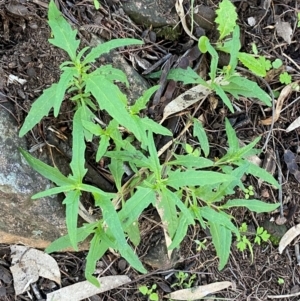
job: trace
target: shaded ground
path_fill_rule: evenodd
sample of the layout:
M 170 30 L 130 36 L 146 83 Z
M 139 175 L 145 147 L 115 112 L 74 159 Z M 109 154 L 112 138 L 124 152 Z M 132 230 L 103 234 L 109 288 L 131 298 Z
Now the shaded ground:
M 95 296 L 92 300 L 147 300 L 137 290 L 138 285 L 146 284 L 150 286 L 154 283 L 158 284 L 158 292 L 161 297 L 166 293 L 179 287 L 170 288 L 177 281 L 173 269 L 185 271 L 191 275 L 196 275 L 193 286 L 220 281 L 232 281 L 234 285 L 233 289 L 219 293 L 215 296 L 227 300 L 267 300 L 267 295 L 285 295 L 300 292 L 299 281 L 300 277 L 293 245 L 281 257 L 276 247 L 269 243 L 254 247 L 254 260 L 252 264 L 249 252 L 238 252 L 233 243 L 229 264 L 220 272 L 217 268 L 218 264 L 209 234 L 199 228 L 191 229 L 182 246 L 176 266 L 164 266 L 163 263 L 153 264 L 149 258 L 152 248 L 157 249 L 163 236 L 155 211 L 150 209 L 141 217 L 142 244 L 137 251 L 142 261 L 147 264 L 151 263 L 148 275 L 139 275 L 122 260 L 109 253 L 99 263 L 99 274 L 106 275 L 128 274 L 135 282 L 123 288 L 107 292 L 99 297 Z M 0 72 L 5 75 L 0 78 L 0 109 L 8 109 L 21 126 L 33 100 L 37 98 L 45 87 L 57 81 L 59 77 L 59 64 L 65 60 L 64 53 L 49 45 L 47 40 L 50 34 L 46 21 L 46 11 L 41 2 L 25 4 L 26 11 L 19 9 L 11 11 L 12 0 L 0 2 Z M 252 52 L 251 43 L 255 43 L 265 56 L 272 60 L 279 58 L 283 60 L 294 81 L 299 79 L 299 65 L 300 61 L 298 40 L 300 32 L 296 25 L 297 1 L 274 1 L 267 12 L 263 9 L 264 1 L 236 1 L 236 5 L 243 34 L 243 51 Z M 299 139 L 297 130 L 287 133 L 283 130 L 298 116 L 299 106 L 297 101 L 298 93 L 293 92 L 285 103 L 279 119 L 274 125 L 268 144 L 261 158 L 274 154 L 270 157 L 282 170 L 282 186 L 286 223 L 288 228 L 300 222 L 298 209 L 299 183 L 289 174 L 283 159 L 284 150 L 289 149 L 296 154 L 299 152 Z M 264 144 L 270 128 L 259 124 L 259 120 L 271 115 L 271 111 L 263 112 L 258 105 L 244 99 L 239 104 L 241 113 L 231 117 L 220 103 L 212 110 L 207 100 L 199 110 L 197 116 L 203 115 L 207 121 L 206 129 L 210 134 L 210 140 L 214 147 L 210 157 L 218 157 L 222 154 L 226 141 L 222 133 L 224 117 L 230 117 L 240 139 L 247 142 L 258 135 L 262 135 L 261 148 Z M 114 33 L 112 37 L 133 37 L 140 38 L 146 28 L 119 21 L 112 20 L 111 14 L 121 5 L 110 0 L 108 4 L 103 4 L 101 30 L 94 27 L 93 31 L 110 38 L 109 33 Z M 84 279 L 84 260 L 85 256 L 84 252 L 79 254 L 67 253 L 53 255 L 58 262 L 62 272 L 62 285 L 66 286 Z M 159 40 L 159 49 L 150 43 L 139 55 L 147 54 L 157 55 L 157 60 L 167 52 L 180 56 L 193 45 L 185 44 L 190 40 L 183 31 L 178 41 Z M 50 124 L 69 134 L 70 107 L 65 106 L 58 120 L 47 118 L 34 131 L 34 136 L 28 136 L 28 148 L 46 140 L 45 128 Z M 81 5 L 63 3 L 64 13 L 69 20 L 78 25 L 95 24 L 95 13 L 91 5 L 83 1 Z M 245 210 L 236 210 L 231 213 L 240 225 L 244 222 L 252 226 L 262 225 L 264 221 L 270 219 L 271 215 L 254 215 Z M 292 43 L 289 45 L 274 32 L 275 15 L 281 15 L 282 19 L 293 26 Z M 268 186 L 259 187 L 255 179 L 245 178 L 245 185 L 253 185 L 257 198 L 272 202 L 278 201 L 278 193 Z M 6 281 L 0 277 L 0 300 L 38 300 L 31 289 L 32 298 L 26 294 L 15 299 L 11 280 Z M 10 259 L 8 246 L 0 246 L 0 265 L 9 269 Z M 36 287 L 43 294 L 58 288 L 55 284 L 41 278 Z M 15 83 L 8 85 L 7 78 L 10 73 L 27 80 L 27 84 L 23 86 Z M 268 81 L 272 89 L 280 91 L 283 87 L 276 78 Z M 149 107 L 149 115 L 160 118 L 159 105 Z M 248 17 L 258 16 L 259 24 L 253 28 L 248 25 Z M 198 251 L 195 240 L 203 241 L 207 239 L 206 250 Z M 91 38 L 87 29 L 79 32 L 84 44 Z M 206 5 L 215 10 L 218 1 L 207 1 Z M 182 128 L 186 118 L 183 114 L 176 121 Z M 173 96 L 180 93 L 181 85 L 177 84 Z M 298 297 L 282 298 L 278 300 L 298 300 Z M 131 53 L 127 51 L 123 54 L 128 60 Z M 207 33 L 210 37 L 214 34 L 213 30 Z M 136 67 L 141 74 L 142 70 L 136 63 Z M 275 218 L 280 214 L 277 212 L 271 217 Z M 283 284 L 278 283 L 279 278 L 284 280 Z M 276 150 L 279 156 L 275 157 Z M 186 138 L 190 142 L 188 134 Z

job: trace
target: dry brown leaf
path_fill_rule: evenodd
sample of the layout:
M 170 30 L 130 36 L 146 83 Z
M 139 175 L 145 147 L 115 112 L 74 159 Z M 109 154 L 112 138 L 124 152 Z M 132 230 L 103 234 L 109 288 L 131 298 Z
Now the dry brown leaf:
M 292 35 L 293 31 L 291 27 L 290 23 L 281 21 L 280 17 L 279 16 L 275 16 L 275 22 L 276 20 L 275 26 L 278 36 L 282 37 L 289 45 L 291 42 Z
M 278 119 L 283 106 L 285 100 L 288 98 L 292 91 L 294 86 L 296 85 L 294 84 L 299 82 L 294 82 L 284 87 L 281 92 L 279 96 L 276 104 L 276 108 L 274 114 L 274 121 L 275 123 Z M 272 123 L 272 116 L 264 120 L 261 120 L 260 123 L 264 125 L 271 125 Z
M 175 6 L 176 10 L 177 13 L 180 18 L 182 25 L 186 33 L 193 39 L 197 41 L 199 40 L 192 34 L 192 33 L 187 26 L 186 22 L 184 9 L 183 6 L 183 0 L 176 0 Z
M 116 275 L 112 276 L 102 277 L 98 279 L 100 285 L 100 289 L 87 281 L 80 282 L 60 289 L 51 293 L 47 294 L 47 301 L 79 301 L 90 297 L 97 294 L 102 293 L 106 291 L 111 290 L 127 283 L 131 282 L 131 280 L 128 276 L 124 275 Z
M 54 281 L 60 285 L 60 271 L 57 262 L 49 255 L 41 251 L 23 246 L 14 245 L 10 247 L 11 249 L 12 266 L 10 268 L 13 276 L 14 282 L 14 287 L 16 295 L 22 294 L 30 288 L 30 284 L 36 282 L 40 276 Z
M 192 88 L 180 95 L 168 104 L 165 108 L 163 114 L 163 118 L 160 123 L 161 123 L 169 116 L 176 113 L 180 112 L 184 110 L 188 107 L 201 100 L 207 97 L 211 92 L 209 89 L 201 85 L 199 85 Z
M 300 224 L 298 224 L 288 230 L 283 236 L 280 241 L 278 251 L 279 249 L 279 253 L 282 254 L 283 250 L 290 244 L 293 239 L 297 237 L 300 233 Z
M 232 283 L 228 281 L 222 281 L 224 282 L 219 282 L 213 283 L 206 285 L 179 290 L 171 293 L 167 295 L 167 297 L 176 300 L 196 300 L 204 297 L 208 295 L 219 291 L 227 288 L 232 285 Z

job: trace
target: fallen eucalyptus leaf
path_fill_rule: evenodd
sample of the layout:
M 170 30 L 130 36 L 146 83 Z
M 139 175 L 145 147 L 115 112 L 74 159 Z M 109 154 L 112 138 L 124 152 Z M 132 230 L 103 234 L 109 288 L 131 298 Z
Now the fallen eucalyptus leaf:
M 108 276 L 99 278 L 98 279 L 100 285 L 100 289 L 87 281 L 83 281 L 60 289 L 51 293 L 47 294 L 47 301 L 79 301 L 97 294 L 102 293 L 106 291 L 111 290 L 127 283 L 131 282 L 131 280 L 128 276 L 124 275 L 116 275 L 112 276 Z
M 57 262 L 49 255 L 41 251 L 23 246 L 13 245 L 10 247 L 11 251 L 12 265 L 10 269 L 12 273 L 14 281 L 14 287 L 16 295 L 22 294 L 30 288 L 30 284 L 36 282 L 40 276 L 54 281 L 60 285 L 61 284 L 60 277 L 61 277 L 59 268 Z
M 227 288 L 232 285 L 232 283 L 228 281 L 222 281 L 224 282 L 219 282 L 213 283 L 206 285 L 179 290 L 171 293 L 167 295 L 167 297 L 176 300 L 196 300 L 204 297 L 208 295 L 219 291 Z

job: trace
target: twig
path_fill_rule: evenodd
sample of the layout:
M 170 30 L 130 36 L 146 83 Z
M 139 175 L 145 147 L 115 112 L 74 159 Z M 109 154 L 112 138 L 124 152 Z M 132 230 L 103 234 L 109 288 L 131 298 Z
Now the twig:
M 283 211 L 282 194 L 282 187 L 281 189 L 282 181 L 282 176 L 280 158 L 278 150 L 276 149 L 275 151 L 277 160 L 278 162 L 278 181 L 280 186 L 278 192 L 278 199 L 280 203 L 280 216 L 283 217 Z

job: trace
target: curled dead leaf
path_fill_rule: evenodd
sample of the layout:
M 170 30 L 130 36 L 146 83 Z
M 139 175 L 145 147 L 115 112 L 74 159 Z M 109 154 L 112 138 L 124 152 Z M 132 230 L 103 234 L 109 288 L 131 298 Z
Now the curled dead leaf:
M 180 18 L 182 25 L 186 33 L 193 39 L 197 41 L 199 40 L 192 34 L 192 33 L 187 26 L 185 16 L 186 15 L 184 11 L 183 4 L 183 0 L 177 0 L 175 4 L 176 11 L 177 13 Z
M 298 224 L 288 230 L 283 236 L 280 241 L 278 251 L 279 249 L 279 253 L 282 254 L 283 250 L 290 244 L 293 239 L 297 237 L 300 233 L 300 224 Z
M 274 114 L 274 121 L 275 123 L 278 119 L 283 106 L 284 102 L 290 95 L 293 90 L 294 84 L 299 82 L 294 82 L 284 87 L 281 92 L 279 96 L 276 104 L 276 108 Z M 260 123 L 264 125 L 271 125 L 272 123 L 272 116 L 264 120 L 261 120 Z

